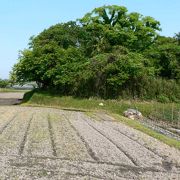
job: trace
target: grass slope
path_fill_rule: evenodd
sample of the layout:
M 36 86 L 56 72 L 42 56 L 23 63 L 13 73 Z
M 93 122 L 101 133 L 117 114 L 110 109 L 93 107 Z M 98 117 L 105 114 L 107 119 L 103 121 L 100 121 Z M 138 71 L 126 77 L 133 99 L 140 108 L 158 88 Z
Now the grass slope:
M 129 119 L 123 117 L 116 114 L 112 114 L 112 116 L 116 119 L 117 119 L 123 123 L 127 125 L 144 133 L 159 140 L 168 145 L 172 147 L 174 147 L 180 150 L 180 141 L 178 141 L 174 139 L 172 139 L 166 136 L 156 132 L 144 126 L 137 121 L 136 121 Z
M 26 93 L 25 97 L 24 102 L 30 104 L 42 105 L 65 108 L 69 108 L 73 109 L 74 108 L 82 110 L 105 110 L 110 112 L 119 114 L 123 114 L 123 112 L 129 108 L 134 108 L 142 112 L 144 116 L 149 117 L 153 117 L 154 120 L 161 120 L 170 124 L 174 124 L 177 125 L 180 120 L 180 104 L 176 103 L 167 103 L 165 104 L 153 101 L 149 102 L 138 101 L 130 100 L 105 100 L 94 98 L 84 99 L 86 98 L 77 98 L 69 96 L 61 96 L 46 92 L 38 91 L 34 91 L 36 92 L 31 91 L 31 92 Z M 104 104 L 104 106 L 99 106 L 99 102 Z

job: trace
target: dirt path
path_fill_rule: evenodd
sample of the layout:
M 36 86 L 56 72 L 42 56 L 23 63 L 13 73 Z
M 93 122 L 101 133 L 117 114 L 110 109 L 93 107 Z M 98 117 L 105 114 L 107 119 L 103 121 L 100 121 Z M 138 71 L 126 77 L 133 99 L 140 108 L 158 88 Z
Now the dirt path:
M 23 92 L 15 92 L 1 93 L 0 91 L 0 105 L 14 105 L 20 103 L 23 98 L 24 94 Z
M 180 179 L 180 152 L 136 130 L 114 121 L 108 116 L 101 114 L 97 120 L 90 118 L 82 112 L 72 112 L 46 108 L 37 108 L 13 106 L 0 106 L 0 179 L 164 179 Z

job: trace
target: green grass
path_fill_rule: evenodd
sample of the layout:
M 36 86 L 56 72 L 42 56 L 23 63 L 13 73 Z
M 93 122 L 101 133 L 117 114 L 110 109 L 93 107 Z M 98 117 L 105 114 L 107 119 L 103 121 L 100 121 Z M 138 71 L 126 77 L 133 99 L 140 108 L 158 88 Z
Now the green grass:
M 143 115 L 147 117 L 152 117 L 152 119 L 161 121 L 166 122 L 175 126 L 177 126 L 179 121 L 180 121 L 180 104 L 176 103 L 167 103 L 165 104 L 153 101 L 150 102 L 129 100 L 105 100 L 94 98 L 85 99 L 72 97 L 70 96 L 61 96 L 51 93 L 36 91 L 38 92 L 30 92 L 25 95 L 25 97 L 24 102 L 35 105 L 43 105 L 56 107 L 74 109 L 72 108 L 83 110 L 104 110 L 109 112 L 118 114 L 122 115 L 124 111 L 128 109 L 129 108 L 134 108 L 142 112 Z M 103 106 L 98 106 L 101 101 L 105 105 Z
M 28 92 L 30 90 L 22 90 L 18 89 L 4 88 L 0 88 L 0 93 L 1 93 L 5 92 L 3 93 L 12 92 Z
M 176 148 L 180 149 L 180 142 L 173 139 L 167 137 L 152 130 L 148 128 L 143 126 L 142 124 L 137 121 L 128 119 L 121 116 L 126 109 L 127 111 L 127 108 L 136 108 L 142 112 L 144 116 L 147 116 L 155 114 L 154 108 L 155 110 L 160 112 L 160 111 L 162 107 L 164 112 L 166 110 L 164 109 L 169 109 L 173 106 L 174 109 L 180 109 L 180 105 L 178 104 L 164 104 L 156 102 L 142 102 L 138 101 L 122 100 L 104 100 L 92 98 L 86 99 L 76 98 L 69 96 L 61 96 L 50 93 L 39 91 L 32 91 L 25 94 L 23 104 L 33 106 L 43 106 L 59 108 L 64 109 L 70 109 L 81 110 L 89 112 L 92 111 L 92 112 L 96 111 L 101 110 L 105 111 L 113 116 L 118 120 L 127 125 L 145 133 L 167 144 Z M 105 105 L 103 106 L 98 106 L 101 101 Z M 168 118 L 165 120 L 169 122 Z M 174 123 L 178 123 L 178 119 L 177 122 L 175 121 Z M 158 110 L 155 108 L 159 108 Z

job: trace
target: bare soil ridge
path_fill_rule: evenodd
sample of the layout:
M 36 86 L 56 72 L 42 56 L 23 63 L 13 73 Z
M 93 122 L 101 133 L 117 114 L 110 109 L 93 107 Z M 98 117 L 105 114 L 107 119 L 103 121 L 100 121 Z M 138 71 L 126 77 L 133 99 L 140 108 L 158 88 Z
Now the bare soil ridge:
M 119 122 L 113 121 L 113 118 L 102 114 L 99 119 L 91 118 L 82 112 L 66 111 L 48 108 L 22 107 L 18 106 L 0 106 L 0 179 L 78 179 L 180 179 L 180 151 L 174 148 L 172 148 L 145 134 L 127 126 Z

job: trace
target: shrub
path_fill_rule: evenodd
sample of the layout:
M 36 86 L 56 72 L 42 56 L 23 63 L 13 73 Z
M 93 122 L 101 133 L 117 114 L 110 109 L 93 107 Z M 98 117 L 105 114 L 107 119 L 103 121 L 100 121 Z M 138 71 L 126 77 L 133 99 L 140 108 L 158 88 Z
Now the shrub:
M 0 79 L 0 88 L 5 88 L 9 85 L 9 81 L 8 80 L 4 80 Z
M 162 103 L 166 103 L 170 102 L 169 98 L 163 95 L 159 95 L 157 98 L 158 101 Z

